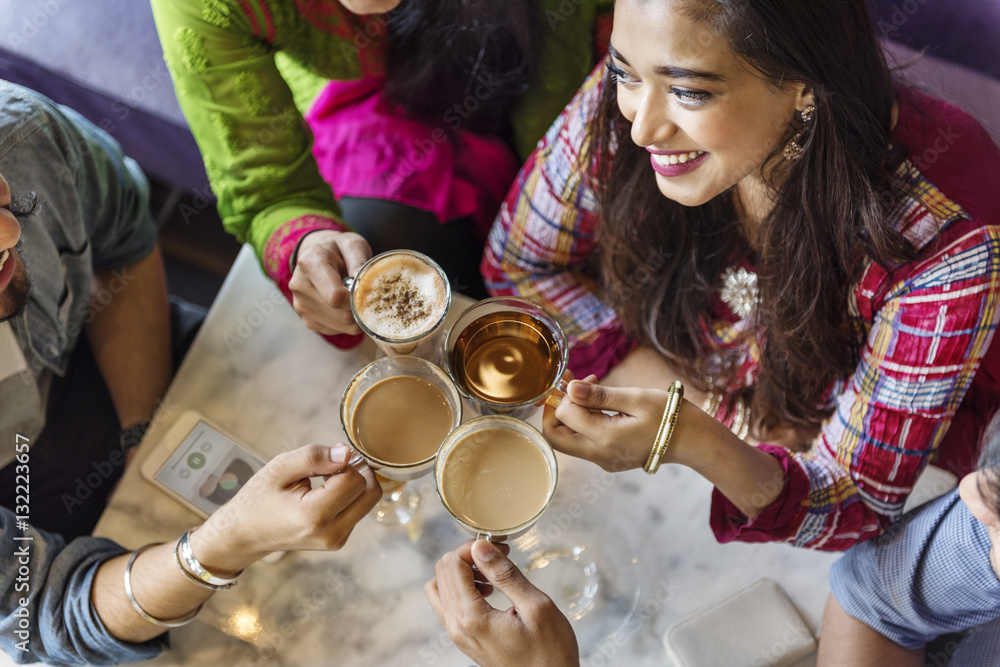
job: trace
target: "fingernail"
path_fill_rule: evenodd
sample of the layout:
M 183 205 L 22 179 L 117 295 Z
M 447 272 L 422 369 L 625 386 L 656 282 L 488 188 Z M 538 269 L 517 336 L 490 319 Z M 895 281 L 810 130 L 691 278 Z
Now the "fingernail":
M 568 384 L 568 394 L 575 400 L 585 400 L 589 396 L 590 390 L 590 384 L 581 381 L 575 380 Z
M 348 459 L 351 451 L 349 448 L 342 444 L 338 444 L 330 447 L 330 460 L 336 464 L 341 464 Z
M 473 546 L 480 561 L 488 563 L 494 559 L 499 552 L 493 544 L 487 540 L 479 539 Z

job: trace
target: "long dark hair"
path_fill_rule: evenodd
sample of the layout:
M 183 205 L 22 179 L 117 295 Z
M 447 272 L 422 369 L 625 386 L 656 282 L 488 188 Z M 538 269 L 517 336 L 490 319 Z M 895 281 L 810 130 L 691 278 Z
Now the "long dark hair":
M 850 285 L 858 278 L 866 257 L 884 266 L 913 257 L 913 249 L 886 217 L 887 204 L 902 188 L 894 172 L 902 159 L 889 148 L 894 96 L 891 75 L 862 0 L 807 2 L 800 0 L 688 0 L 678 3 L 692 19 L 710 27 L 741 61 L 774 86 L 800 82 L 814 91 L 816 111 L 802 141 L 803 157 L 775 170 L 784 181 L 768 183 L 776 203 L 751 240 L 740 223 L 732 189 L 699 207 L 686 207 L 664 197 L 657 188 L 647 152 L 630 141 L 631 125 L 617 109 L 616 88 L 609 76 L 605 81 L 599 125 L 588 151 L 598 162 L 602 215 L 600 267 L 610 303 L 630 305 L 617 313 L 629 334 L 660 352 L 704 390 L 711 380 L 722 386 L 735 382 L 740 349 L 711 349 L 705 342 L 706 314 L 723 270 L 741 256 L 750 259 L 757 273 L 760 301 L 755 317 L 761 352 L 758 378 L 752 390 L 742 391 L 765 428 L 779 423 L 814 428 L 833 412 L 829 387 L 851 375 L 866 332 L 852 329 L 847 313 Z M 784 142 L 764 162 L 781 165 Z M 787 130 L 786 142 L 803 126 L 795 122 Z
M 534 73 L 541 43 L 541 19 L 536 0 L 405 0 L 390 15 L 386 61 L 387 79 L 385 93 L 415 117 L 453 129 L 461 128 L 479 133 L 506 134 L 509 114 L 525 93 Z M 462 111 L 454 111 L 457 103 Z

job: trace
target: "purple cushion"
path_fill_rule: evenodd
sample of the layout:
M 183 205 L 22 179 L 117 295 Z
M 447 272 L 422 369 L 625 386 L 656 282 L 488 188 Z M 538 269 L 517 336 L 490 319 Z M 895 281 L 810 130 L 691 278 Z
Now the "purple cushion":
M 158 39 L 148 0 L 103 0 L 95 2 L 0 0 L 0 14 L 3 18 L 4 35 L 0 42 L 0 77 L 22 85 L 74 109 L 111 134 L 148 174 L 177 187 L 208 194 L 209 190 L 200 154 L 177 102 Z
M 925 50 L 930 55 L 1000 79 L 1000 60 L 997 56 L 997 46 L 1000 42 L 1000 3 L 996 0 L 868 0 L 879 36 L 904 44 L 917 51 Z

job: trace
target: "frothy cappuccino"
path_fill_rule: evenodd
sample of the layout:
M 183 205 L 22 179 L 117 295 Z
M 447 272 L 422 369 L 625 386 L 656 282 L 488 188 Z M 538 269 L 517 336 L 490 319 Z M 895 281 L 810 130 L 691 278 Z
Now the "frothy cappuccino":
M 354 288 L 354 305 L 357 316 L 370 331 L 383 338 L 393 340 L 411 339 L 431 330 L 440 322 L 448 307 L 448 286 L 435 267 L 412 255 L 392 253 L 365 268 Z

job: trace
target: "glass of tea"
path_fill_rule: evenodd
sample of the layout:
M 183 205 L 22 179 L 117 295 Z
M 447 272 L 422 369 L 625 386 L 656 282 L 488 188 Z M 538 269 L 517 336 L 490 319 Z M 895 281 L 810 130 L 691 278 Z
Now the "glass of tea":
M 419 495 L 406 488 L 405 483 L 431 471 L 441 443 L 462 421 L 462 399 L 453 382 L 439 367 L 420 357 L 399 355 L 378 358 L 360 370 L 347 385 L 341 401 L 341 419 L 344 430 L 351 443 L 375 472 L 383 488 L 383 498 L 374 511 L 375 520 L 387 525 L 406 524 L 415 514 L 419 504 Z
M 553 449 L 539 431 L 522 420 L 503 415 L 486 415 L 469 420 L 451 432 L 440 447 L 434 469 L 437 492 L 446 509 L 465 530 L 479 538 L 495 541 L 514 539 L 528 531 L 551 503 L 558 482 L 558 468 Z
M 396 250 L 379 254 L 364 264 L 354 277 L 343 278 L 343 285 L 351 291 L 351 311 L 358 325 L 376 344 L 385 355 L 409 355 L 421 357 L 436 363 L 441 361 L 441 342 L 444 330 L 443 324 L 451 302 L 451 288 L 446 274 L 436 262 L 422 253 L 406 250 Z
M 561 326 L 546 309 L 526 299 L 515 297 L 495 297 L 478 302 L 469 308 L 457 319 L 448 332 L 445 348 L 446 368 L 470 406 L 480 415 L 499 414 L 522 418 L 529 415 L 560 387 L 568 360 L 568 345 Z

